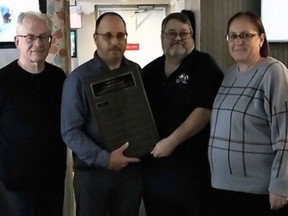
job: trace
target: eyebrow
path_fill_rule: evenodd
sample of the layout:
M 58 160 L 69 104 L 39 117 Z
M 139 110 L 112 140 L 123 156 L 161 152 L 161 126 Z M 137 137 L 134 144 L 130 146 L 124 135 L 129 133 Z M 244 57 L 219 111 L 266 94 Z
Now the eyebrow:
M 185 31 L 189 32 L 192 30 L 188 29 L 183 29 L 177 30 L 179 29 L 169 28 L 171 29 L 166 29 L 166 31 L 173 31 L 184 32 Z

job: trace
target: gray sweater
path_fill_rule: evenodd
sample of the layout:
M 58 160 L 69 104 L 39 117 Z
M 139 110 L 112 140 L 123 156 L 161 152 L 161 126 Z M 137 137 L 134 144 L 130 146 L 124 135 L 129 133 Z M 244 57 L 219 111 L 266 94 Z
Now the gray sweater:
M 214 102 L 211 119 L 211 129 L 208 154 L 211 169 L 212 181 L 212 186 L 219 189 L 259 194 L 267 194 L 271 192 L 279 195 L 288 196 L 288 85 L 288 73 L 287 69 L 281 62 L 269 57 L 260 62 L 248 71 L 243 73 L 238 71 L 237 65 L 232 66 L 227 72 L 220 88 Z

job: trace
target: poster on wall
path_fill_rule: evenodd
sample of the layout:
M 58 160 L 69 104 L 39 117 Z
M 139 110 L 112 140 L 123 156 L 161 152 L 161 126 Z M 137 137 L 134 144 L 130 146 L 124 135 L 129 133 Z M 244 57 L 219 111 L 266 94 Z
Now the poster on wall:
M 288 1 L 286 0 L 261 0 L 261 18 L 266 32 L 267 40 L 270 42 L 287 42 L 288 40 L 288 32 L 287 23 L 288 15 L 287 11 L 288 7 Z
M 76 0 L 69 0 L 70 6 L 76 6 Z
M 71 42 L 70 40 L 71 46 L 71 52 L 70 50 L 71 54 L 71 57 L 76 58 L 77 56 L 77 39 L 76 30 L 71 30 L 70 33 L 70 38 Z
M 23 0 L 0 0 L 0 10 L 1 14 L 0 19 L 0 42 L 12 42 L 14 41 L 14 37 L 16 34 L 16 29 L 17 19 L 19 14 L 24 11 L 39 11 L 39 1 L 37 0 L 32 0 L 26 1 L 23 4 Z
M 82 26 L 82 22 L 81 19 L 82 11 L 80 6 L 73 6 L 71 7 L 70 8 L 70 27 L 74 29 L 79 28 L 83 27 Z

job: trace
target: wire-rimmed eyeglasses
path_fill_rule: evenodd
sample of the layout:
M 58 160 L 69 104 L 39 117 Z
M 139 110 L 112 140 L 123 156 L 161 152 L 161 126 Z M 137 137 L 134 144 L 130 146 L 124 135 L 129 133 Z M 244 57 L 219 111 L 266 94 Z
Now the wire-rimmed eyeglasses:
M 226 41 L 231 42 L 235 41 L 238 38 L 243 40 L 247 40 L 257 35 L 256 33 L 249 33 L 245 32 L 243 33 L 238 34 L 234 33 L 231 33 L 226 35 L 225 37 Z
M 119 41 L 122 41 L 126 39 L 127 39 L 128 34 L 126 33 L 120 32 L 119 31 L 116 35 L 111 33 L 112 32 L 103 33 L 99 33 L 97 32 L 94 34 L 102 36 L 102 38 L 106 41 L 110 41 L 113 39 L 111 38 L 117 37 L 115 38 Z
M 185 31 L 181 32 L 171 31 L 169 32 L 163 32 L 163 33 L 166 37 L 167 39 L 172 40 L 176 39 L 179 34 L 179 36 L 180 38 L 185 40 L 186 39 L 190 38 L 191 37 L 191 33 L 190 31 L 188 32 Z
M 52 36 L 50 35 L 42 35 L 38 36 L 34 35 L 16 35 L 16 37 L 20 37 L 24 38 L 26 42 L 31 44 L 32 43 L 33 43 L 38 39 L 43 42 L 50 42 L 52 38 Z

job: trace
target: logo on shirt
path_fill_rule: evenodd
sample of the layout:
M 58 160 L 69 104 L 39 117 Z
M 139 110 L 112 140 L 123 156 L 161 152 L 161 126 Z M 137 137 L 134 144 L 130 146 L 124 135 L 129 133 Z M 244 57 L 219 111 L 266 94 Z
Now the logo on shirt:
M 182 75 L 181 73 L 177 79 L 176 78 L 176 83 L 188 84 L 189 76 L 184 73 L 182 73 Z

